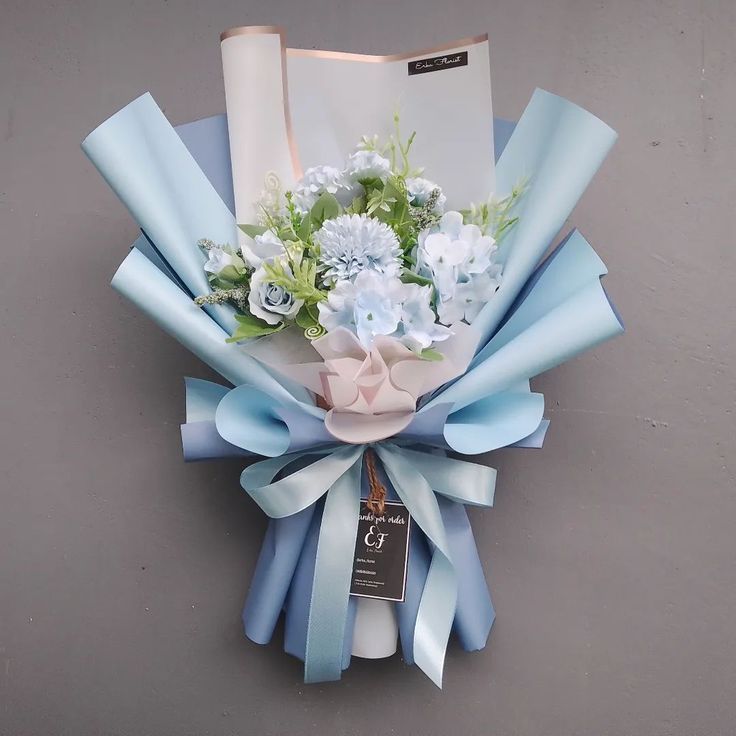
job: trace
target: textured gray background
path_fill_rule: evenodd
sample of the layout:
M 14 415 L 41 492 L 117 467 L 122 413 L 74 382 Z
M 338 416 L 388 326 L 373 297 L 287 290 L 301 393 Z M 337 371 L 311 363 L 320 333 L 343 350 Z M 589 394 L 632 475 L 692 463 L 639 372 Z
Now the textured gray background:
M 50 2 L 0 1 L 0 316 L 1 324 L 0 527 L 0 733 L 4 736 L 292 734 L 554 735 L 726 735 L 736 729 L 736 569 L 734 463 L 734 171 L 736 6 L 732 0 L 534 0 L 322 0 Z M 627 322 L 628 335 L 540 378 L 535 385 L 546 394 L 551 429 L 544 451 L 503 451 L 486 458 L 500 470 L 496 509 L 472 514 L 499 615 L 488 648 L 480 653 L 449 652 L 444 693 L 396 658 L 378 663 L 355 662 L 340 684 L 304 687 L 300 664 L 282 653 L 278 642 L 261 649 L 241 635 L 240 611 L 265 525 L 262 515 L 238 487 L 238 462 L 186 466 L 181 460 L 178 426 L 183 417 L 183 375 L 208 376 L 208 371 L 115 294 L 107 283 L 137 232 L 135 225 L 81 153 L 77 144 L 90 129 L 144 90 L 150 90 L 175 124 L 222 111 L 224 106 L 217 34 L 233 24 L 284 24 L 291 45 L 382 53 L 421 47 L 487 30 L 491 33 L 495 111 L 516 118 L 537 84 L 590 108 L 619 131 L 621 139 L 573 216 L 612 270 L 607 284 Z

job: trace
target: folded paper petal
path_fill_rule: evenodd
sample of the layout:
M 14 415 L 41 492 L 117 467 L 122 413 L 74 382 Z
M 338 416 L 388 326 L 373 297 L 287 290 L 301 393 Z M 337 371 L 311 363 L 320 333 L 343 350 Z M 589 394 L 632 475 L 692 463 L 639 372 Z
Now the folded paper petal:
M 235 243 L 236 230 L 234 217 L 148 92 L 129 104 L 98 127 L 83 141 L 82 148 L 178 276 L 193 294 L 204 294 L 210 291 L 203 267 L 205 259 L 195 244 L 200 238 L 208 238 L 221 243 Z M 212 305 L 207 309 L 223 329 L 231 333 L 237 325 L 232 307 Z
M 444 437 L 449 447 L 456 451 L 466 454 L 477 454 L 490 451 L 511 445 L 532 434 L 538 428 L 543 416 L 544 408 L 544 399 L 543 394 L 509 390 L 494 394 L 478 400 L 449 415 L 444 428 Z
M 258 387 L 285 402 L 296 401 L 295 396 L 307 401 L 311 401 L 309 394 L 301 386 L 293 386 L 293 395 L 259 363 L 236 345 L 226 343 L 227 333 L 220 327 L 138 250 L 133 249 L 118 269 L 112 281 L 112 286 L 131 301 L 157 324 L 225 378 L 236 385 L 246 383 Z
M 473 362 L 475 366 L 515 337 L 539 319 L 584 287 L 595 283 L 608 273 L 605 265 L 581 233 L 575 229 L 561 242 L 535 271 L 525 285 L 504 319 L 502 324 L 494 336 L 478 354 Z
M 181 425 L 181 435 L 184 460 L 188 462 L 235 457 L 253 457 L 253 453 L 227 442 L 219 433 L 214 420 L 203 420 L 205 421 L 189 422 Z
M 495 295 L 485 306 L 474 322 L 482 337 L 482 345 L 491 337 L 526 281 L 561 228 L 617 138 L 615 131 L 593 115 L 569 101 L 537 88 L 497 162 L 497 193 L 504 195 L 525 180 L 527 187 L 515 213 L 520 219 L 499 247 L 503 267 L 503 282 Z
M 542 447 L 548 430 L 550 425 L 550 420 L 543 419 L 537 428 L 533 433 L 510 445 L 510 447 L 529 448 L 533 448 L 538 449 Z
M 226 394 L 218 404 L 215 416 L 215 422 L 219 433 L 228 442 L 257 454 L 271 457 L 332 441 L 324 431 L 324 410 L 309 404 L 301 404 L 293 400 L 279 401 L 272 395 L 251 385 L 242 384 Z
M 543 270 L 523 302 L 479 355 L 483 358 L 453 384 L 438 393 L 427 405 L 452 403 L 457 410 L 535 376 L 622 332 L 623 325 L 600 283 L 600 261 L 585 252 L 591 248 L 578 232 L 558 250 L 550 266 Z M 573 282 L 580 287 L 571 290 L 562 285 L 556 262 L 564 266 L 569 248 L 572 254 L 586 253 Z
M 409 425 L 414 415 L 413 410 L 402 412 L 385 412 L 381 414 L 357 414 L 351 411 L 330 410 L 325 417 L 325 425 L 331 435 L 343 442 L 357 444 L 375 442 L 398 434 Z
M 419 397 L 463 374 L 472 359 L 478 340 L 478 334 L 471 326 L 459 324 L 454 327 L 455 333 L 442 344 L 443 359 L 438 361 L 424 360 L 393 337 L 378 336 L 370 349 L 364 347 L 355 334 L 344 328 L 339 328 L 312 342 L 313 348 L 324 358 L 323 362 L 272 365 L 283 376 L 314 391 L 324 398 L 330 408 L 325 417 L 325 428 L 340 441 L 356 444 L 376 441 L 402 433 L 412 422 Z
M 228 392 L 229 388 L 213 382 L 195 378 L 185 377 L 186 423 L 207 421 L 215 419 L 217 406 Z

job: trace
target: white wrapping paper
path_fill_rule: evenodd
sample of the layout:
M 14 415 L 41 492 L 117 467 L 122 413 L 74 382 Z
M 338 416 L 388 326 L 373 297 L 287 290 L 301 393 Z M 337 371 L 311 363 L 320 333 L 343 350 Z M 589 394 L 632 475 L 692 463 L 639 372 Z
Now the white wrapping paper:
M 485 201 L 494 190 L 495 179 L 489 50 L 486 35 L 431 49 L 390 56 L 378 56 L 285 48 L 284 33 L 275 27 L 241 27 L 222 34 L 222 54 L 237 222 L 254 222 L 257 212 L 255 204 L 263 189 L 265 176 L 273 171 L 286 189 L 310 166 L 327 164 L 342 168 L 345 159 L 363 135 L 377 134 L 385 139 L 393 130 L 394 113 L 399 113 L 402 135 L 417 131 L 411 158 L 425 167 L 424 175 L 442 186 L 448 198 L 447 208 L 466 207 L 468 203 Z M 467 64 L 414 75 L 408 73 L 409 63 L 417 59 L 455 56 L 467 52 Z

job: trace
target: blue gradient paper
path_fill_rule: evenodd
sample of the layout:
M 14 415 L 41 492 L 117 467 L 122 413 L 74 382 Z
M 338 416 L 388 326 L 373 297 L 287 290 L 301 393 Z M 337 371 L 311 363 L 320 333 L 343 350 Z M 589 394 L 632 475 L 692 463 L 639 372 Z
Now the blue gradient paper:
M 132 102 L 89 134 L 81 147 L 128 209 L 168 264 L 193 294 L 205 294 L 210 291 L 203 265 L 206 259 L 196 246 L 198 240 L 205 237 L 221 243 L 235 242 L 236 228 L 234 217 L 217 193 L 150 95 L 146 93 Z M 223 330 L 231 333 L 236 326 L 232 306 L 214 305 L 208 311 Z
M 257 361 L 236 345 L 226 343 L 227 333 L 139 251 L 133 248 L 120 266 L 112 281 L 113 287 L 132 301 L 157 324 L 225 378 L 235 385 L 246 383 L 268 392 L 273 396 L 288 401 L 294 401 L 294 397 Z M 310 400 L 306 390 L 301 390 L 302 399 Z
M 524 180 L 528 185 L 516 211 L 519 221 L 504 240 L 500 248 L 504 268 L 502 284 L 492 300 L 484 308 L 474 323 L 484 336 L 483 344 L 490 338 L 534 269 L 572 211 L 617 138 L 616 132 L 596 117 L 571 102 L 543 90 L 537 89 L 515 128 L 499 159 L 496 170 L 498 194 L 503 195 Z
M 476 364 L 454 383 L 440 392 L 423 410 L 428 409 L 438 403 L 452 403 L 457 411 L 504 391 L 521 381 L 525 381 L 623 332 L 623 325 L 600 283 L 601 269 L 605 274 L 605 268 L 582 236 L 575 231 L 551 257 L 550 261 L 535 279 L 525 298 L 508 318 L 501 329 L 477 356 Z M 571 262 L 569 283 L 566 268 Z

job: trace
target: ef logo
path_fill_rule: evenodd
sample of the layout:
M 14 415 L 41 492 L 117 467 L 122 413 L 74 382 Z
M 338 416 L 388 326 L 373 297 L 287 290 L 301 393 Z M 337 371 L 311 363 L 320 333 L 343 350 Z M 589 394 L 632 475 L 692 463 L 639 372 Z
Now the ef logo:
M 380 549 L 388 535 L 388 533 L 379 532 L 377 526 L 373 525 L 369 529 L 368 533 L 365 535 L 364 540 L 365 545 L 369 547 L 373 547 L 376 549 Z

